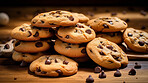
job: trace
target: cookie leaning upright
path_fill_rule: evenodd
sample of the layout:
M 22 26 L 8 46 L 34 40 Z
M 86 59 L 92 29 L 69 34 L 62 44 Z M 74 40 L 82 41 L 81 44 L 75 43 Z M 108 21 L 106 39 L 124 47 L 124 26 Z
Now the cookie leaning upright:
M 78 24 L 79 19 L 73 14 L 71 12 L 58 10 L 56 11 L 52 11 L 44 13 L 42 13 L 36 16 L 32 19 L 31 24 L 32 26 L 41 27 L 52 27 L 67 26 L 72 26 L 76 24 L 77 22 Z
M 98 17 L 100 18 L 93 19 L 88 21 L 87 24 L 88 25 L 93 29 L 96 31 L 94 32 L 100 32 L 98 31 L 103 32 L 116 32 L 121 30 L 125 30 L 127 27 L 127 23 L 124 21 L 116 17 Z
M 31 63 L 29 68 L 31 72 L 35 72 L 36 75 L 43 76 L 50 76 L 54 77 L 61 76 L 67 76 L 72 75 L 76 73 L 77 73 L 78 69 L 78 65 L 77 62 L 76 62 L 73 60 L 61 55 L 45 55 L 47 56 L 42 56 L 36 60 Z
M 148 53 L 148 33 L 144 31 L 135 29 L 133 28 L 127 28 L 124 33 L 123 35 L 124 41 L 129 48 L 134 51 L 139 52 Z
M 92 40 L 92 41 L 87 44 L 86 50 L 90 58 L 99 65 L 105 68 L 110 69 L 117 69 L 121 67 L 122 66 L 126 66 L 128 64 L 128 60 L 127 56 L 118 45 L 112 42 L 111 42 L 106 39 L 99 37 Z

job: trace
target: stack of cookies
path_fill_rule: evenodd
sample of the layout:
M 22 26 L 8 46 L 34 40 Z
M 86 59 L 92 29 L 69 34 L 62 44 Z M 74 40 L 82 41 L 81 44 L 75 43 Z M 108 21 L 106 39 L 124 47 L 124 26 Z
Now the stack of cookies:
M 12 56 L 13 60 L 21 62 L 20 66 L 26 66 L 28 62 L 29 63 L 30 63 L 36 59 L 43 55 L 43 53 L 41 52 L 48 50 L 51 46 L 50 47 L 50 42 L 49 37 L 52 37 L 53 35 L 52 31 L 50 30 L 52 29 L 41 27 L 36 27 L 29 24 L 23 24 L 13 29 L 11 33 L 12 38 L 14 38 L 17 40 L 14 43 L 14 50 L 15 50 Z
M 123 39 L 122 38 L 122 34 L 121 30 L 125 30 L 127 27 L 127 23 L 120 19 L 116 17 L 98 17 L 100 18 L 93 19 L 88 21 L 87 24 L 88 25 L 93 29 L 95 30 L 97 37 L 95 39 L 88 43 L 86 48 L 89 56 L 92 60 L 101 66 L 108 69 L 117 69 L 128 64 L 128 61 L 126 53 L 116 44 L 118 44 L 122 43 Z

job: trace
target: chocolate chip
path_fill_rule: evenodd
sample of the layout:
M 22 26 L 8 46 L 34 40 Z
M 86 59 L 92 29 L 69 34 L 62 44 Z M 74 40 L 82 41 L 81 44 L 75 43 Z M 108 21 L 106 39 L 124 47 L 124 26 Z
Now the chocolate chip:
M 116 12 L 112 12 L 111 15 L 112 16 L 116 16 L 118 14 Z
M 67 18 L 71 21 L 74 21 L 74 18 L 71 16 Z
M 61 16 L 56 16 L 56 18 L 57 18 Z
M 58 63 L 57 59 L 55 59 L 55 63 Z
M 109 22 L 112 26 L 113 24 L 113 22 L 111 21 L 106 21 Z
M 42 42 L 38 42 L 34 45 L 37 47 L 42 47 L 43 45 L 43 43 Z
M 144 41 L 140 41 L 137 43 L 141 46 L 142 46 L 146 43 Z
M 93 53 L 93 52 L 90 48 L 90 52 Z
M 85 32 L 89 34 L 91 34 L 91 30 L 89 29 L 88 28 Z
M 106 24 L 103 24 L 104 29 L 105 28 L 109 28 L 110 27 Z
M 123 22 L 124 25 L 127 25 L 125 24 L 127 23 Z
M 66 49 L 71 48 L 71 46 L 67 46 L 65 47 Z
M 96 68 L 95 66 L 94 73 L 100 73 L 102 69 L 100 68 L 102 67 L 97 66 Z
M 15 47 L 21 44 L 20 43 L 18 40 L 15 44 Z
M 99 51 L 100 55 L 104 55 L 103 56 L 105 55 L 102 50 L 100 53 Z
M 99 75 L 99 78 L 106 78 L 106 73 L 105 75 L 104 71 L 103 69 Z
M 14 78 L 14 80 L 17 80 L 17 78 Z
M 32 34 L 31 31 L 28 31 L 29 35 L 28 36 L 29 38 Z
M 9 49 L 10 48 L 9 44 L 6 44 L 4 47 L 4 49 Z
M 43 25 L 44 21 L 40 20 Z
M 100 45 L 96 47 L 99 48 L 103 49 L 104 48 Z
M 76 24 L 76 27 L 80 28 L 84 28 L 85 27 L 79 24 Z
M 28 63 L 24 61 L 22 61 L 20 65 L 22 67 L 28 66 Z
M 45 62 L 46 65 L 50 65 L 51 63 L 51 62 L 48 58 Z
M 38 68 L 36 68 L 37 73 L 38 72 L 41 72 L 40 67 Z
M 106 46 L 106 47 L 111 50 L 113 50 L 113 46 L 109 45 Z
M 56 25 L 57 24 L 51 23 L 48 24 L 52 25 Z
M 140 37 L 144 36 L 142 35 L 144 34 L 139 34 Z
M 39 32 L 38 31 L 32 36 L 37 37 L 39 36 Z
M 60 14 L 62 12 L 59 10 L 57 10 L 56 13 Z
M 131 21 L 127 18 L 127 19 L 124 21 L 128 23 L 129 22 Z
M 63 63 L 63 64 L 67 64 L 66 65 L 70 62 L 64 60 Z
M 141 27 L 142 30 L 147 28 L 144 26 Z
M 134 35 L 132 33 L 128 33 L 128 36 L 131 37 Z
M 147 14 L 148 13 L 143 10 L 141 10 L 140 13 L 141 15 L 146 16 Z
M 48 72 L 42 71 L 41 74 L 46 74 Z
M 141 68 L 141 64 L 140 66 L 136 61 L 134 68 L 136 69 L 140 69 Z
M 86 54 L 86 49 L 84 47 L 81 51 L 81 53 Z
M 65 38 L 69 39 L 71 37 L 68 35 L 66 35 Z
M 22 57 L 28 57 L 24 54 L 22 54 Z
M 56 71 L 59 75 L 60 76 L 64 75 L 63 74 L 63 72 L 59 69 L 60 70 L 56 70 Z
M 121 75 L 120 71 L 119 70 L 118 68 L 117 70 L 114 74 L 115 77 L 120 77 Z
M 94 81 L 94 80 L 90 74 L 86 80 L 86 83 L 93 83 Z
M 110 63 L 114 63 L 112 61 L 108 61 Z
M 129 75 L 136 75 L 136 70 L 132 68 L 129 72 Z
M 21 30 L 23 32 L 26 30 L 23 28 L 18 29 Z

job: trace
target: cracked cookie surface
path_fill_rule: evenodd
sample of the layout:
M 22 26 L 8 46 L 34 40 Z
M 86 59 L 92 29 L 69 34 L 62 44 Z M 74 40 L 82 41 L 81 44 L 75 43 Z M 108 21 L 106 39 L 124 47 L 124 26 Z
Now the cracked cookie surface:
M 96 35 L 94 31 L 94 30 L 87 26 L 81 23 L 78 23 L 74 26 L 64 27 L 60 27 L 57 31 L 56 36 L 60 39 L 65 42 L 72 43 L 77 43 L 75 44 L 89 42 L 90 41 L 96 37 Z
M 58 10 L 56 11 L 52 11 L 44 13 L 42 13 L 36 16 L 32 19 L 31 24 L 32 26 L 41 27 L 52 27 L 67 26 L 72 26 L 76 24 L 77 22 L 78 24 L 79 19 L 73 14 L 72 13 L 67 11 Z
M 83 14 L 79 13 L 71 13 L 78 17 L 79 21 L 80 22 L 84 23 L 88 21 L 90 19 L 88 17 Z
M 45 55 L 47 56 L 42 56 L 36 60 L 31 63 L 29 68 L 31 72 L 33 72 L 37 75 L 42 76 L 46 76 L 57 77 L 60 76 L 58 77 L 63 76 L 69 76 L 74 74 L 77 73 L 78 69 L 78 65 L 77 62 L 76 62 L 73 60 L 61 55 Z
M 93 19 L 88 21 L 87 24 L 88 25 L 93 29 L 96 31 L 94 32 L 116 32 L 121 30 L 125 30 L 127 27 L 127 23 L 124 21 L 116 17 L 98 17 L 100 18 Z
M 99 65 L 105 68 L 110 69 L 117 69 L 121 67 L 122 66 L 126 66 L 128 64 L 128 60 L 127 56 L 124 52 L 118 45 L 114 43 L 109 41 L 106 39 L 99 37 L 92 40 L 92 41 L 87 44 L 86 50 L 90 58 Z
M 127 28 L 124 33 L 123 35 L 124 41 L 129 48 L 134 51 L 139 52 L 148 53 L 148 33 L 144 31 L 132 28 Z
M 15 28 L 11 31 L 11 36 L 16 39 L 26 41 L 35 41 L 40 39 L 41 38 L 46 38 L 54 36 L 52 35 L 54 34 L 52 29 L 40 27 L 32 27 L 31 25 L 27 24 L 22 24 L 22 25 Z

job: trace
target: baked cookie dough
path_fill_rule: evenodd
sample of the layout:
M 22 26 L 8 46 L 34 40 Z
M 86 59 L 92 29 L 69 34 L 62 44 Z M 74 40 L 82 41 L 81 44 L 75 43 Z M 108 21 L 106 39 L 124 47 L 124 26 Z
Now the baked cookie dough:
M 22 25 L 15 28 L 11 31 L 11 34 L 12 38 L 19 39 L 17 40 L 30 41 L 35 41 L 40 39 L 41 38 L 46 38 L 54 36 L 52 35 L 54 34 L 52 29 L 47 28 L 35 27 L 30 26 L 32 25 L 26 24 L 22 24 Z
M 105 68 L 110 69 L 117 69 L 121 67 L 122 66 L 126 66 L 128 64 L 128 60 L 127 56 L 118 45 L 114 43 L 109 41 L 106 39 L 99 37 L 92 40 L 92 41 L 88 43 L 86 49 L 87 53 L 92 60 L 99 65 Z
M 53 77 L 64 76 L 69 76 L 74 74 L 77 73 L 78 69 L 78 65 L 77 62 L 76 62 L 73 60 L 61 55 L 45 55 L 47 56 L 42 56 L 36 60 L 31 63 L 29 68 L 32 73 L 33 71 L 36 75 L 43 76 L 49 76 Z
M 139 52 L 148 53 L 148 33 L 144 31 L 135 29 L 133 28 L 127 28 L 124 33 L 123 35 L 124 41 L 128 47 L 132 50 L 136 52 Z
M 108 32 L 104 33 L 99 33 L 101 32 L 96 33 L 96 37 L 101 37 L 106 39 L 117 44 L 119 44 L 123 42 L 123 40 L 122 36 L 123 36 L 122 32 L 118 31 L 120 32 L 110 32 L 106 33 Z
M 77 15 L 77 17 L 79 20 L 79 22 L 84 23 L 88 21 L 90 19 L 88 17 L 83 14 L 79 13 L 71 13 L 74 14 L 76 17 Z
M 76 44 L 81 43 L 85 43 L 90 41 L 96 37 L 96 35 L 94 31 L 94 30 L 87 26 L 81 23 L 78 23 L 74 26 L 64 27 L 60 27 L 57 31 L 56 36 L 63 41 L 70 43 L 75 43 Z
M 86 44 L 77 44 L 67 43 L 62 41 L 58 39 L 57 39 L 54 46 L 55 51 L 56 51 L 61 54 L 69 57 L 82 57 L 86 56 Z
M 50 47 L 50 43 L 49 45 L 50 41 L 42 40 L 44 41 L 38 40 L 39 41 L 34 41 L 30 42 L 22 41 L 17 40 L 14 44 L 14 50 L 19 52 L 28 53 L 33 53 L 45 51 L 49 49 Z
M 100 18 L 93 19 L 88 21 L 87 24 L 88 25 L 93 29 L 94 29 L 95 32 L 116 32 L 121 30 L 125 30 L 127 27 L 127 23 L 124 21 L 116 17 L 98 17 Z
M 51 12 L 42 13 L 36 16 L 32 19 L 31 24 L 32 26 L 41 27 L 52 27 L 67 26 L 72 26 L 76 24 L 77 22 L 78 24 L 79 19 L 76 17 L 78 16 L 76 16 L 70 12 L 66 11 L 58 10 L 54 11 L 49 11 Z

